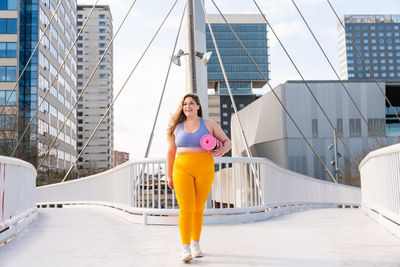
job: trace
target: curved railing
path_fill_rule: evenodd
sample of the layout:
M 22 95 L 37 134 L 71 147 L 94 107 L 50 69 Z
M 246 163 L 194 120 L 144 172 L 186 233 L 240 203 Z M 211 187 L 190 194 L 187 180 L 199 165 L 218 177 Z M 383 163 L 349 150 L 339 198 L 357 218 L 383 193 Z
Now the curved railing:
M 282 168 L 265 158 L 215 158 L 215 165 L 216 169 L 214 183 L 206 205 L 204 223 L 240 222 L 261 220 L 279 214 L 308 208 L 358 206 L 360 202 L 360 189 L 353 187 L 337 184 L 308 177 Z M 117 213 L 133 221 L 154 224 L 176 224 L 179 208 L 173 191 L 168 188 L 165 172 L 165 159 L 145 159 L 131 161 L 102 173 L 72 181 L 37 188 L 37 201 L 39 207 L 53 207 L 77 204 L 95 205 L 99 208 L 110 207 Z M 116 210 L 124 210 L 124 214 Z
M 385 226 L 391 231 L 400 237 L 400 143 L 370 152 L 362 161 L 359 166 L 361 177 L 362 199 L 362 208 L 368 212 L 372 217 Z
M 35 168 L 30 164 L 24 161 L 17 159 L 8 157 L 0 156 L 0 212 L 1 216 L 0 231 L 0 245 L 14 237 L 26 227 L 37 215 L 37 210 L 35 202 L 36 172 Z

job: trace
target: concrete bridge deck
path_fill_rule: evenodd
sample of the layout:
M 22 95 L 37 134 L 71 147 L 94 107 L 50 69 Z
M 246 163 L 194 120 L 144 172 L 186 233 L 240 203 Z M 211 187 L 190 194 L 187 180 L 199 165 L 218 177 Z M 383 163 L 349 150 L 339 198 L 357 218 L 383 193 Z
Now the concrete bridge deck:
M 248 224 L 214 225 L 207 225 L 203 227 L 202 246 L 206 256 L 193 261 L 190 265 L 213 266 L 400 266 L 400 239 L 390 233 L 358 209 L 323 209 L 298 212 L 273 218 L 266 221 Z M 177 226 L 154 226 L 133 224 L 104 210 L 85 207 L 67 207 L 60 209 L 39 209 L 38 219 L 15 239 L 0 248 L 0 267 L 18 266 L 47 267 L 80 266 L 185 266 L 180 261 L 180 240 Z

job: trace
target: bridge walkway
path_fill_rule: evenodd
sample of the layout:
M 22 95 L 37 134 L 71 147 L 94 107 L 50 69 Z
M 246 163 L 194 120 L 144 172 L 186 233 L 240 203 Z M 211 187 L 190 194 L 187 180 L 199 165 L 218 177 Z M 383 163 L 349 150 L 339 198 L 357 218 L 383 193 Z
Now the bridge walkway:
M 358 209 L 323 209 L 298 212 L 272 218 L 266 221 L 247 224 L 207 225 L 203 227 L 202 246 L 206 257 L 193 260 L 192 265 L 213 266 L 387 266 L 400 266 L 400 240 L 370 218 Z M 179 260 L 180 252 L 180 240 L 177 226 L 154 226 L 133 224 L 101 208 L 87 207 L 67 207 L 60 209 L 39 209 L 38 219 L 16 238 L 0 248 L 0 266 L 6 267 L 23 266 L 45 267 L 84 266 L 183 266 Z

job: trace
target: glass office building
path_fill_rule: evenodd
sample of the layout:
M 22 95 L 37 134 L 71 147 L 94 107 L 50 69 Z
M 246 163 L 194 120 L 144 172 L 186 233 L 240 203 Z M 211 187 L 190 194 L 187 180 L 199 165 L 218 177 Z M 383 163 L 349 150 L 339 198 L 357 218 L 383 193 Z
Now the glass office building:
M 352 43 L 350 36 L 355 44 L 376 78 L 387 80 L 400 80 L 400 15 L 345 15 L 343 21 L 348 35 L 346 36 L 342 26 L 338 24 L 339 44 L 340 74 L 343 79 L 373 79 L 373 77 L 361 58 L 357 50 Z
M 216 40 L 230 85 L 235 94 L 251 94 L 253 88 L 262 88 L 266 83 L 261 75 L 251 61 L 229 28 L 219 16 L 210 14 L 208 17 L 210 23 Z M 269 79 L 268 44 L 267 43 L 267 25 L 260 15 L 249 15 L 225 15 L 228 21 L 242 42 L 256 62 L 267 79 Z M 207 51 L 213 51 L 213 55 L 210 60 L 207 66 L 208 82 L 208 87 L 213 88 L 220 94 L 227 94 L 227 88 L 220 65 L 217 58 L 212 38 L 207 25 L 206 28 L 206 43 Z
M 253 89 L 261 88 L 267 83 L 252 62 L 220 15 L 213 14 L 209 14 L 208 19 L 211 25 L 221 56 L 238 111 L 243 108 L 258 98 Z M 240 39 L 262 71 L 265 77 L 269 80 L 269 62 L 267 32 L 267 26 L 261 15 L 243 14 L 230 14 L 225 16 Z M 223 75 L 208 26 L 206 24 L 206 43 L 207 51 L 212 51 L 213 53 L 207 66 L 208 84 L 208 88 L 214 89 L 214 95 L 209 95 L 209 117 L 214 120 L 220 123 L 223 130 L 230 138 L 231 122 L 231 117 L 234 112 Z
M 387 82 L 384 89 L 388 98 L 396 110 L 400 110 L 400 41 L 400 15 L 345 15 L 342 21 L 345 25 L 346 33 L 340 24 L 338 24 L 339 52 L 340 75 L 342 79 L 357 80 L 378 80 Z M 386 102 L 386 135 L 400 135 L 400 123 L 396 117 L 391 107 Z M 356 47 L 354 47 L 353 40 Z
M 27 63 L 39 40 L 43 36 L 42 40 L 20 80 L 4 111 L 0 116 L 0 142 L 3 155 L 9 155 L 31 119 L 34 118 L 30 127 L 18 148 L 16 156 L 27 160 L 36 165 L 43 154 L 56 136 L 76 100 L 76 48 L 73 48 L 69 56 L 66 56 L 76 36 L 76 0 L 64 0 L 61 4 L 52 21 L 50 19 L 60 1 L 54 0 L 0 0 L 0 73 L 0 105 L 3 106 L 15 83 Z M 76 112 L 74 109 L 64 128 L 60 133 L 50 154 L 44 164 L 59 171 L 67 169 L 76 158 Z M 34 114 L 47 91 L 50 91 L 35 117 Z M 57 76 L 57 72 L 63 62 L 65 56 L 66 60 Z M 48 31 L 44 31 L 48 25 Z

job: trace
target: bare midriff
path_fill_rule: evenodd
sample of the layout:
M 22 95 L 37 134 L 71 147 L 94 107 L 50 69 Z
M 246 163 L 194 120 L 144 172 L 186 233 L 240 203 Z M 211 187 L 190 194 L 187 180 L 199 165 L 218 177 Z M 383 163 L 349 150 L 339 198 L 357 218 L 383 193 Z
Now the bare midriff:
M 201 148 L 189 147 L 178 147 L 177 149 L 177 153 L 200 153 L 209 152 Z

